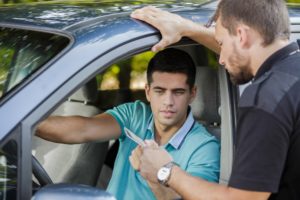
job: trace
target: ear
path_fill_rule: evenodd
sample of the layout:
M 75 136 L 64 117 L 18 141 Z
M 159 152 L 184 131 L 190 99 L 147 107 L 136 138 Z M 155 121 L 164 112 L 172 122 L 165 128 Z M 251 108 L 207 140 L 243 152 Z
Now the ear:
M 148 102 L 150 102 L 150 94 L 149 96 L 150 90 L 150 86 L 147 82 L 145 85 L 145 91 L 146 97 Z
M 249 48 L 251 45 L 251 32 L 249 27 L 245 25 L 242 24 L 237 26 L 237 30 L 236 31 L 239 42 L 241 48 Z
M 191 104 L 195 98 L 197 93 L 197 86 L 194 85 L 190 92 L 191 92 L 190 95 L 189 105 L 190 104 Z

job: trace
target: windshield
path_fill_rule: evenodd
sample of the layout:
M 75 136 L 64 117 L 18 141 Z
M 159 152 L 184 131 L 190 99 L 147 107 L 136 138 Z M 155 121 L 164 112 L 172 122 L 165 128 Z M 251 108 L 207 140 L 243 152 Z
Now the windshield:
M 65 37 L 48 33 L 25 30 L 10 28 L 1 28 L 0 32 L 0 98 L 1 98 L 10 91 L 23 81 L 30 76 L 38 69 L 60 52 L 68 45 L 69 39 Z

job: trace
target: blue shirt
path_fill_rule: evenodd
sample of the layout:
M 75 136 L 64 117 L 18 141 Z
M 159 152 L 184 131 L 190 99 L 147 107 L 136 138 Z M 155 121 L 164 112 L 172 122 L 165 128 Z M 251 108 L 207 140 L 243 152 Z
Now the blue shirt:
M 115 162 L 113 173 L 107 190 L 114 195 L 119 200 L 123 199 L 127 200 L 132 199 L 156 199 L 147 183 L 139 173 L 132 168 L 129 161 L 129 157 L 131 153 L 137 146 L 137 144 L 127 137 L 124 132 L 124 127 L 128 128 L 144 140 L 147 139 L 154 139 L 154 124 L 152 112 L 150 106 L 140 101 L 137 101 L 133 103 L 126 103 L 107 111 L 110 114 L 117 120 L 122 130 L 122 133 L 119 139 L 120 143 L 118 153 Z M 164 147 L 168 151 L 180 168 L 192 175 L 197 176 L 212 182 L 217 182 L 219 177 L 220 147 L 218 142 L 215 137 L 209 134 L 205 128 L 194 120 L 191 111 L 189 114 L 184 124 L 174 135 Z

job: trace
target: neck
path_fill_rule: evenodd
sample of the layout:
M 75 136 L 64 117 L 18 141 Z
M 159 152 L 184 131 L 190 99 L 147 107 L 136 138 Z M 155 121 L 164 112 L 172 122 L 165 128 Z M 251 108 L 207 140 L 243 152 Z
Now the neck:
M 165 130 L 167 129 L 162 129 L 158 126 L 159 127 L 155 126 L 155 140 L 161 147 L 161 145 L 165 145 L 172 137 L 176 132 L 179 129 L 173 129 Z
M 154 124 L 155 140 L 160 146 L 163 145 L 164 145 L 169 142 L 169 141 L 173 136 L 183 125 L 186 120 L 186 117 L 182 122 L 170 127 L 171 126 L 166 126 L 155 122 Z
M 250 53 L 252 55 L 254 55 L 251 60 L 252 75 L 255 76 L 257 72 L 265 60 L 266 60 L 274 53 L 280 49 L 284 47 L 289 44 L 289 42 L 288 40 L 276 39 L 273 43 L 265 47 L 262 46 L 261 43 L 259 43 L 255 44 Z

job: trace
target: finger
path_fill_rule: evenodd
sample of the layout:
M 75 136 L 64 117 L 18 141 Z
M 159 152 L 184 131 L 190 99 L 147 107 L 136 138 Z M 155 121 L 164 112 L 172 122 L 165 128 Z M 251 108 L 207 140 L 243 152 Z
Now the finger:
M 146 147 L 157 148 L 158 146 L 158 144 L 153 140 L 145 140 Z
M 133 152 L 135 155 L 136 156 L 139 158 L 142 154 L 142 148 L 143 147 L 139 146 L 135 149 L 134 150 Z
M 146 146 L 149 147 L 151 146 L 153 140 L 146 140 L 144 141 Z
M 154 52 L 156 52 L 160 51 L 164 49 L 169 45 L 170 45 L 170 41 L 164 37 L 158 42 L 160 43 L 155 44 L 152 48 L 151 50 Z
M 142 147 L 141 146 L 137 146 L 134 150 L 131 151 L 131 155 L 139 158 L 142 154 Z
M 129 15 L 134 18 L 138 17 L 138 16 L 143 14 L 143 13 L 142 9 L 139 9 L 135 10 Z
M 160 44 L 162 43 L 158 43 L 154 45 L 151 49 L 152 52 L 158 52 L 164 49 L 162 45 Z
M 133 157 L 131 156 L 130 155 L 129 160 L 131 165 L 136 171 L 136 167 L 135 164 L 133 160 Z
M 131 165 L 135 170 L 139 171 L 140 169 L 139 162 L 135 160 L 137 159 L 134 158 L 134 156 L 130 156 L 129 159 Z
M 141 20 L 155 27 L 157 27 L 158 26 L 157 21 L 155 16 L 150 14 L 144 13 L 133 13 L 132 12 L 131 17 L 136 19 Z
M 163 11 L 155 8 L 156 7 L 146 7 L 144 8 L 135 10 L 129 15 L 133 18 L 144 21 L 151 25 L 155 27 L 159 27 L 162 26 L 161 21 L 162 20 L 156 20 L 159 18 L 163 19 L 167 16 L 163 16 Z
M 147 15 L 153 12 L 149 7 L 145 7 L 138 9 L 134 10 L 131 14 L 131 16 L 135 16 L 142 15 L 146 14 Z

